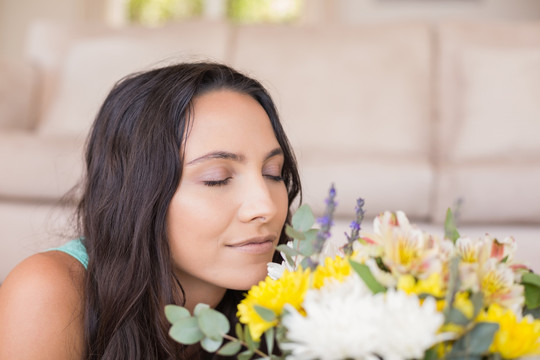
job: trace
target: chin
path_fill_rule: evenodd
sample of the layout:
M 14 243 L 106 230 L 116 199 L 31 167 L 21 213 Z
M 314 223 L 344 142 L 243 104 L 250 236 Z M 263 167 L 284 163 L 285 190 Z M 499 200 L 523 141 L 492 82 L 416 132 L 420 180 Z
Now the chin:
M 265 266 L 263 271 L 252 272 L 248 274 L 243 274 L 242 278 L 235 282 L 234 286 L 229 287 L 229 289 L 234 290 L 238 290 L 245 291 L 249 290 L 252 286 L 256 285 L 261 281 L 265 279 L 267 275 L 267 270 Z

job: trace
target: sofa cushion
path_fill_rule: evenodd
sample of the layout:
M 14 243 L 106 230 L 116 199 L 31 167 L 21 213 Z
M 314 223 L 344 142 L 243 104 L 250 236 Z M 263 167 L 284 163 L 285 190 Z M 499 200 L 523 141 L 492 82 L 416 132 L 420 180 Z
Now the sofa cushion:
M 0 199 L 7 199 L 40 202 L 56 202 L 66 194 L 81 179 L 82 171 L 82 146 L 85 138 L 69 137 L 47 137 L 37 136 L 33 133 L 25 132 L 0 132 Z
M 412 24 L 389 23 L 352 26 L 304 26 L 246 25 L 238 28 L 236 43 L 232 64 L 252 74 L 270 87 L 294 145 L 307 151 L 323 153 L 341 149 L 358 155 L 381 154 L 396 154 L 427 158 L 430 151 L 430 80 L 432 68 L 430 48 L 431 44 L 429 27 L 424 24 Z
M 438 70 L 438 112 L 440 119 L 436 141 L 438 145 L 438 176 L 433 215 L 435 220 L 442 221 L 445 208 L 459 198 L 463 198 L 462 217 L 463 222 L 540 223 L 540 193 L 538 189 L 540 178 L 540 23 L 451 22 L 442 24 L 438 28 L 440 66 Z
M 130 28 L 118 30 L 98 31 L 71 40 L 62 58 L 58 62 L 60 69 L 57 74 L 56 86 L 52 87 L 49 102 L 45 107 L 39 130 L 42 134 L 55 135 L 86 134 L 105 97 L 115 83 L 123 77 L 134 72 L 181 61 L 208 60 L 225 61 L 229 32 L 229 26 L 224 23 L 199 21 L 181 23 L 161 28 L 151 29 Z
M 30 130 L 35 124 L 37 113 L 37 99 L 36 99 L 38 83 L 36 73 L 31 65 L 27 63 L 13 61 L 6 59 L 0 59 L 0 129 L 18 130 Z
M 476 48 L 468 50 L 463 55 L 461 66 L 463 78 L 462 105 L 462 122 L 457 131 L 451 158 L 459 161 L 472 159 L 493 158 L 522 159 L 528 157 L 540 158 L 540 44 L 536 47 L 512 49 L 498 48 Z
M 437 140 L 443 161 L 473 161 L 481 159 L 520 161 L 524 157 L 540 159 L 540 77 L 540 23 L 493 23 L 451 22 L 439 26 L 440 53 L 438 111 L 441 120 Z
M 433 220 L 440 223 L 444 221 L 446 209 L 454 205 L 457 201 L 461 201 L 460 212 L 460 219 L 463 224 L 486 223 L 511 224 L 540 224 L 540 192 L 537 187 L 540 182 L 540 163 L 503 163 L 484 162 L 486 163 L 475 163 L 444 165 L 439 170 L 438 189 L 433 213 Z
M 354 210 L 356 197 L 364 197 L 371 216 L 389 208 L 406 210 L 415 218 L 426 219 L 429 215 L 430 197 L 433 187 L 433 176 L 429 156 L 431 147 L 430 80 L 432 70 L 429 27 L 423 23 L 409 24 L 393 23 L 355 26 L 297 26 L 249 25 L 239 27 L 232 64 L 261 80 L 267 85 L 276 102 L 289 137 L 298 157 L 304 192 L 304 201 L 310 204 L 318 214 L 322 213 L 326 194 L 331 183 L 335 183 L 339 204 L 336 216 L 349 216 Z
M 425 221 L 430 217 L 431 201 L 431 194 L 433 187 L 434 175 L 432 166 L 428 161 L 396 159 L 372 156 L 368 157 L 355 156 L 353 159 L 339 155 L 325 159 L 308 157 L 304 158 L 299 153 L 301 179 L 303 188 L 303 201 L 312 207 L 317 216 L 321 216 L 325 208 L 325 199 L 331 184 L 335 186 L 338 205 L 335 212 L 336 218 L 352 221 L 355 209 L 357 198 L 363 198 L 365 202 L 366 217 L 371 218 L 386 210 L 396 211 L 401 210 L 406 212 L 412 219 Z

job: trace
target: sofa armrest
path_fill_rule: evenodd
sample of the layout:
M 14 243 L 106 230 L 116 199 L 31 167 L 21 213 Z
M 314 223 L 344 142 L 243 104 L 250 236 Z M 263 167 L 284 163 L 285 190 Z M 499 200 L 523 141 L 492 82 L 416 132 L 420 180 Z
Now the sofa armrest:
M 37 116 L 37 106 L 36 99 L 38 84 L 37 73 L 30 64 L 2 58 L 0 58 L 0 131 L 5 130 L 30 130 L 34 128 Z

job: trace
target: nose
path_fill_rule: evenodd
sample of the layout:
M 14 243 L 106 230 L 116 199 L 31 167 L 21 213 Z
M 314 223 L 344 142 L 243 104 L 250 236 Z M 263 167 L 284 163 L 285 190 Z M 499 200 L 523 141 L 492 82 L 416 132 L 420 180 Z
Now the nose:
M 250 222 L 255 221 L 268 222 L 277 214 L 277 207 L 270 188 L 263 177 L 256 179 L 252 179 L 246 183 L 244 188 L 242 190 L 242 197 L 241 204 L 238 211 L 238 217 L 243 222 Z

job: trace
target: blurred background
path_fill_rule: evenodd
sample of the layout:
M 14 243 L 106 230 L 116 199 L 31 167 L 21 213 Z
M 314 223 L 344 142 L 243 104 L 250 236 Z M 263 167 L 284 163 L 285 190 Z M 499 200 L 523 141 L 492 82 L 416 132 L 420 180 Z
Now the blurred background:
M 236 22 L 313 23 L 337 23 L 350 24 L 372 21 L 414 19 L 423 19 L 429 21 L 438 21 L 446 19 L 467 19 L 478 20 L 493 19 L 516 20 L 540 20 L 540 2 L 536 0 L 254 0 L 86 0 L 0 0 L 0 52 L 2 56 L 22 61 L 29 27 L 34 21 L 45 19 L 63 22 L 85 22 L 100 23 L 115 26 L 127 26 L 135 24 L 142 24 L 148 26 L 159 26 L 168 22 L 183 21 L 196 18 L 219 19 Z
M 514 235 L 518 241 L 518 253 L 528 265 L 540 271 L 540 53 L 540 0 L 25 0 L 0 0 L 0 283 L 15 264 L 25 257 L 76 236 L 71 215 L 78 197 L 77 191 L 66 194 L 82 177 L 82 150 L 88 129 L 104 97 L 118 79 L 133 72 L 180 61 L 207 59 L 224 62 L 261 80 L 273 96 L 297 156 L 305 192 L 304 200 L 321 214 L 327 189 L 334 182 L 338 191 L 337 231 L 342 233 L 352 216 L 356 197 L 365 197 L 368 219 L 385 210 L 404 210 L 412 220 L 429 230 L 440 231 L 447 207 L 455 208 L 462 235 L 479 236 L 487 232 L 499 237 Z

